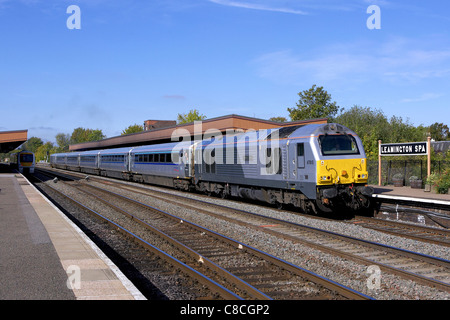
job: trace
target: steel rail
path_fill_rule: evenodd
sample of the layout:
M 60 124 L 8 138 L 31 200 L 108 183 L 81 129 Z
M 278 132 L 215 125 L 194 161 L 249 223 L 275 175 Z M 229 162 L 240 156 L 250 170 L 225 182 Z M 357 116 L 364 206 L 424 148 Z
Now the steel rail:
M 91 209 L 69 196 L 53 187 L 46 184 L 46 186 L 50 187 L 53 191 L 71 202 L 84 210 L 85 210 L 92 214 L 101 221 L 108 223 L 108 224 L 132 239 L 154 254 L 166 261 L 174 267 L 180 269 L 186 274 L 208 287 L 211 291 L 216 292 L 224 298 L 231 300 L 242 300 L 242 298 L 218 283 L 189 266 L 178 259 L 165 252 L 149 243 L 137 235 L 102 215 L 94 210 Z
M 445 246 L 450 247 L 450 230 L 433 228 L 417 225 L 412 225 L 396 221 L 392 221 L 388 220 L 371 218 L 362 216 L 359 216 L 352 220 L 347 223 L 353 224 L 357 224 L 361 226 L 366 228 L 375 230 L 394 235 L 400 235 L 411 239 L 430 243 Z M 390 230 L 382 227 L 383 225 L 390 226 L 396 229 L 394 230 Z M 425 233 L 426 235 L 417 234 L 417 232 Z M 444 240 L 437 239 L 435 238 L 440 236 Z M 411 230 L 411 233 L 407 232 Z M 433 234 L 435 236 L 433 239 Z
M 173 245 L 174 246 L 180 249 L 192 258 L 201 263 L 218 274 L 224 277 L 239 289 L 244 291 L 254 299 L 271 300 L 271 298 L 262 292 L 218 265 L 206 257 L 204 256 L 180 242 L 166 233 L 160 230 L 154 226 L 142 220 L 134 215 L 119 207 L 92 193 L 90 193 L 78 186 L 74 186 L 79 190 L 95 198 L 105 204 L 120 212 L 129 218 Z M 182 220 L 177 220 L 181 223 L 186 223 Z M 88 187 L 97 188 L 89 185 L 87 185 Z M 156 207 L 151 209 L 158 210 Z
M 422 260 L 426 260 L 429 263 L 440 265 L 446 268 L 449 268 L 449 261 L 398 248 L 335 233 L 274 218 L 261 215 L 251 212 L 239 210 L 222 205 L 210 203 L 210 202 L 197 199 L 193 200 L 184 196 L 169 194 L 173 197 L 183 199 L 187 199 L 205 204 L 211 206 L 258 217 L 279 225 L 285 225 L 290 228 L 295 227 L 317 232 L 321 232 L 327 235 L 332 235 L 339 238 L 375 248 L 379 250 L 380 245 L 385 250 L 404 256 L 414 257 L 420 256 Z M 320 250 L 341 256 L 342 257 L 368 265 L 377 264 L 382 270 L 387 271 L 407 279 L 412 279 L 419 283 L 434 287 L 449 292 L 449 284 L 414 273 L 370 259 L 362 257 L 333 248 L 302 239 L 298 237 L 288 235 L 284 232 L 280 232 L 266 227 L 263 231 L 279 236 L 303 243 Z M 120 184 L 122 188 L 148 195 L 148 192 L 157 193 L 167 195 L 167 193 L 137 186 L 133 186 L 119 182 L 108 182 L 110 184 Z M 236 223 L 245 224 L 251 227 L 251 224 L 246 223 L 236 219 L 228 218 L 209 212 L 208 214 L 217 216 L 218 218 L 232 220 Z M 198 206 L 194 207 L 190 206 L 193 210 L 199 210 Z M 104 183 L 105 179 L 95 179 Z M 186 208 L 187 204 L 184 203 L 181 205 Z M 164 201 L 170 201 L 166 198 L 163 198 Z M 137 189 L 146 191 L 137 191 Z
M 228 237 L 211 230 L 205 228 L 195 223 L 186 220 L 156 208 L 114 192 L 102 189 L 101 188 L 85 184 L 89 187 L 103 192 L 107 192 L 123 200 L 128 201 L 147 209 L 158 211 L 176 221 L 181 221 L 185 224 L 195 229 L 200 233 L 206 233 L 237 248 L 250 252 L 254 255 L 271 262 L 287 270 L 333 291 L 335 291 L 350 299 L 361 299 L 365 300 L 373 298 L 334 281 L 326 278 L 308 270 L 300 267 L 271 255 L 260 250 Z
M 450 237 L 450 231 L 448 230 L 416 225 L 411 225 L 399 222 L 365 217 L 363 216 L 358 216 L 354 219 L 359 219 L 371 224 L 390 224 L 397 229 L 405 230 L 408 229 L 415 229 L 422 230 L 423 232 L 435 234 L 444 237 Z M 450 246 L 450 242 L 443 240 L 444 241 L 437 240 L 427 236 L 422 236 L 406 232 L 397 231 L 374 227 L 361 225 L 362 226 L 392 235 L 406 237 L 411 239 L 435 244 L 445 246 Z M 132 186 L 119 181 L 114 181 L 115 184 L 120 184 L 123 188 L 137 190 L 137 189 L 160 193 L 163 192 L 137 186 Z M 66 173 L 60 173 L 65 176 L 77 176 L 82 175 L 86 176 L 86 174 L 75 172 L 70 172 L 70 174 Z M 94 177 L 95 180 L 105 183 L 108 181 L 100 177 Z M 209 202 L 202 200 L 195 200 L 206 204 Z M 181 197 L 183 196 L 171 194 L 174 197 Z M 350 224 L 355 224 L 355 221 L 349 221 Z M 43 170 L 47 171 L 47 169 L 37 169 L 39 170 Z M 314 219 L 318 217 L 310 217 Z M 410 232 L 415 232 L 414 230 Z M 143 191 L 136 191 L 139 192 Z
M 262 219 L 276 225 L 283 225 L 290 228 L 296 228 L 328 236 L 332 236 L 339 239 L 357 244 L 367 246 L 379 250 L 383 250 L 409 258 L 418 259 L 422 261 L 450 269 L 450 261 L 443 259 L 399 248 L 335 233 L 330 231 L 320 229 L 258 214 L 251 212 L 228 207 L 223 205 L 215 204 L 206 201 L 194 199 L 193 201 L 209 206 L 248 215 Z M 375 260 L 362 257 L 340 250 L 332 248 L 296 237 L 273 229 L 272 230 L 270 225 L 263 229 L 264 231 L 280 237 L 294 241 L 299 241 L 322 251 L 338 255 L 342 257 L 368 265 L 378 265 L 381 269 L 403 277 L 407 279 L 412 279 L 419 283 L 437 288 L 445 291 L 450 292 L 450 285 L 444 282 L 386 264 Z M 224 216 L 213 212 L 200 209 L 198 206 L 191 206 L 184 203 L 181 204 L 175 200 L 171 202 L 175 204 L 198 211 L 203 211 L 218 218 L 250 227 L 257 230 L 262 230 L 262 228 L 240 220 Z M 152 195 L 154 197 L 162 200 L 169 203 L 172 200 L 163 197 Z M 174 197 L 185 200 L 190 199 L 177 195 L 169 194 Z M 145 189 L 153 193 L 163 193 L 163 192 Z M 129 191 L 135 187 L 123 187 Z M 145 194 L 149 195 L 146 192 L 136 191 Z

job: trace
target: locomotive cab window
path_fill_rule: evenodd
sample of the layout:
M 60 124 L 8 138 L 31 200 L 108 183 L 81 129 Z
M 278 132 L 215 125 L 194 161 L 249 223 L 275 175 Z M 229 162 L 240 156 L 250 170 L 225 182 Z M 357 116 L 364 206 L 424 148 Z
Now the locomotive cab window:
M 327 156 L 340 155 L 355 155 L 360 153 L 355 139 L 353 136 L 347 135 L 320 135 L 319 138 L 319 142 L 322 152 L 323 156 L 329 155 Z
M 33 155 L 31 154 L 22 153 L 21 155 L 20 153 L 20 162 L 33 162 Z

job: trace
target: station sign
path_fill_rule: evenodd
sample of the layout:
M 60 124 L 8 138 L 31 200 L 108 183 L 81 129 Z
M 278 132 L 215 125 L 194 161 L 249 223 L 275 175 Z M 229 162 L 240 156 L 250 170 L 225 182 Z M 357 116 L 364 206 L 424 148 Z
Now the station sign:
M 380 144 L 379 153 L 380 156 L 403 156 L 424 155 L 428 155 L 428 146 L 427 142 L 415 142 L 413 143 L 404 143 L 384 144 Z

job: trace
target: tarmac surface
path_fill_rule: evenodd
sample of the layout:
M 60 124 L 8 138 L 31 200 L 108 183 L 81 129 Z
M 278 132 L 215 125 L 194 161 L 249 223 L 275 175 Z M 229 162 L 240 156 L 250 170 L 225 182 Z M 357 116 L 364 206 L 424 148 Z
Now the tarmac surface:
M 0 178 L 0 237 L 1 241 L 0 252 L 0 299 L 64 299 L 76 299 L 74 291 L 68 288 L 66 282 L 68 278 L 67 274 L 62 267 L 59 257 L 45 227 L 27 198 L 14 174 L 3 174 Z

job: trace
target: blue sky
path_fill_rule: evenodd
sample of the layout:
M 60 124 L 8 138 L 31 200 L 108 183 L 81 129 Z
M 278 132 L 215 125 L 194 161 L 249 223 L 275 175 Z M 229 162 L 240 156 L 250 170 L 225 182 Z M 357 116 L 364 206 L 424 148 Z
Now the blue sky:
M 309 89 L 313 84 L 324 87 L 338 105 L 347 109 L 355 105 L 382 110 L 388 117 L 399 116 L 415 125 L 443 122 L 450 126 L 450 15 L 450 1 L 334 0 L 55 0 L 0 0 L 0 131 L 28 129 L 28 135 L 54 142 L 56 133 L 70 133 L 77 127 L 100 129 L 109 137 L 116 136 L 128 126 L 148 119 L 175 120 L 178 114 L 194 109 L 210 118 L 231 114 L 237 114 L 265 119 L 275 116 L 288 116 L 287 107 L 293 107 L 298 100 L 298 92 Z M 378 5 L 381 13 L 381 29 L 368 30 L 366 22 L 371 15 L 366 9 L 371 5 Z M 66 22 L 72 15 L 65 10 L 71 5 L 77 5 L 81 11 L 81 29 L 68 29 Z

